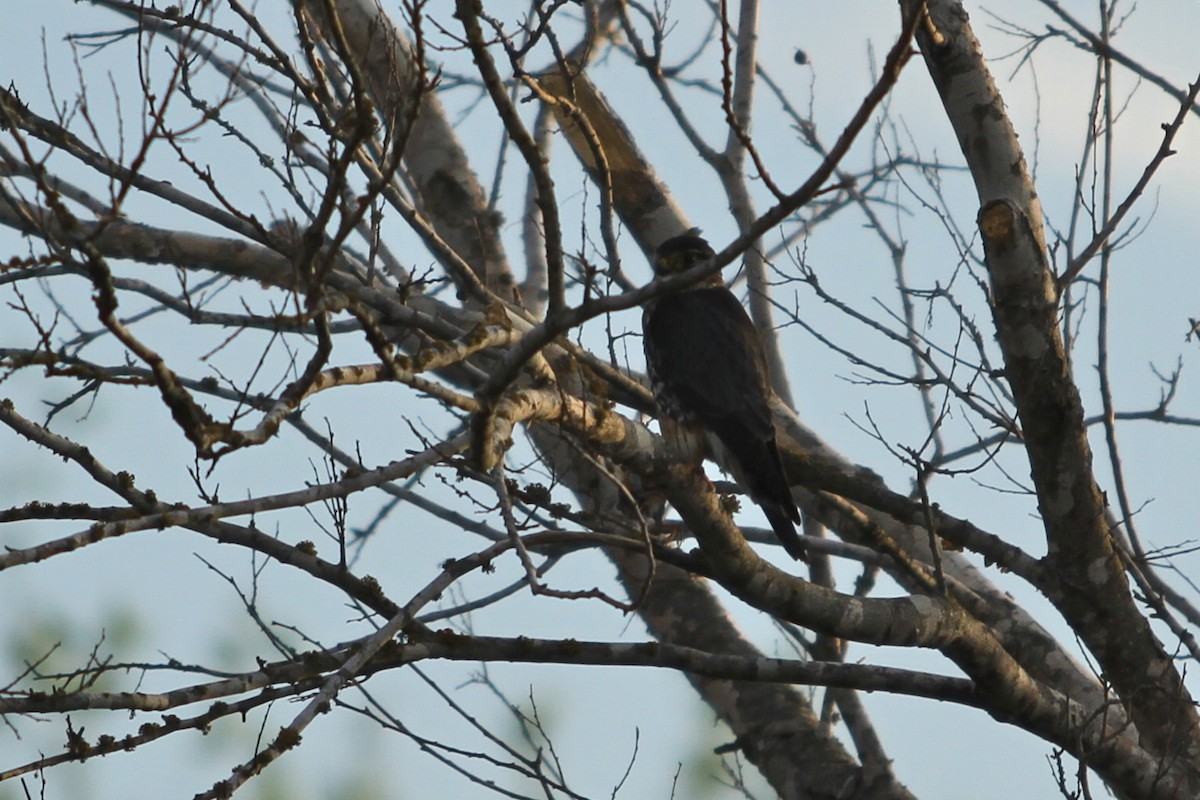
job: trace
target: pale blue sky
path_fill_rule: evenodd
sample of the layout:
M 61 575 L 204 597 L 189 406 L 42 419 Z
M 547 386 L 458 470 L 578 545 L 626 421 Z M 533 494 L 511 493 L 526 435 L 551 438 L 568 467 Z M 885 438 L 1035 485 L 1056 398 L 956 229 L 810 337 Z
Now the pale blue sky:
M 244 554 L 183 531 L 139 533 L 42 564 L 0 573 L 0 645 L 25 637 L 37 623 L 69 623 L 68 634 L 89 645 L 102 627 L 124 619 L 144 649 L 121 657 L 162 660 L 159 650 L 181 660 L 245 669 L 270 652 L 241 612 L 237 596 L 197 555 L 248 582 L 251 568 Z M 638 738 L 638 758 L 621 797 L 666 798 L 678 763 L 729 739 L 678 674 L 645 670 L 497 665 L 491 676 L 520 704 L 533 692 L 574 787 L 587 796 L 607 797 L 620 779 Z M 1200 417 L 1195 346 L 1182 343 L 1187 317 L 1199 315 L 1194 244 L 1200 140 L 1190 120 L 1138 217 L 1156 216 L 1145 234 L 1120 253 L 1113 277 L 1112 319 L 1118 408 L 1142 411 L 1158 401 L 1158 385 L 1148 365 L 1167 371 L 1185 357 L 1177 413 Z M 865 698 L 901 779 L 922 799 L 971 798 L 1052 797 L 1046 744 L 971 709 L 873 694 Z M 872 80 L 865 58 L 869 41 L 880 59 L 895 28 L 895 3 L 861 0 L 836 3 L 764 3 L 763 61 L 803 105 L 811 101 L 825 142 L 832 141 Z M 343 713 L 320 719 L 305 733 L 305 744 L 257 780 L 247 796 L 272 785 L 294 800 L 346 795 L 355 783 L 395 787 L 390 797 L 483 797 L 487 794 L 419 755 L 407 740 Z M 805 421 L 842 452 L 907 490 L 909 474 L 860 429 L 867 405 L 889 442 L 918 445 L 924 434 L 918 409 L 906 390 L 864 386 L 850 379 L 858 370 L 793 327 L 783 333 L 793 390 Z M 1038 141 L 1039 190 L 1050 222 L 1061 223 L 1067 213 L 1091 84 L 1086 57 L 1060 43 L 1048 43 L 1037 59 L 1039 103 L 1028 71 L 1008 80 L 1015 58 L 992 65 L 1026 148 Z M 229 737 L 188 734 L 145 749 L 50 772 L 46 798 L 129 798 L 191 797 L 252 754 L 257 720 Z M 56 430 L 84 440 L 112 469 L 127 469 L 164 497 L 195 502 L 184 442 L 150 391 L 103 392 L 85 420 L 79 405 L 56 417 Z M 1132 491 L 1148 546 L 1194 539 L 1200 503 L 1195 490 L 1197 432 L 1133 422 L 1120 428 Z M 33 4 L 8 2 L 0 72 L 35 109 L 42 109 L 42 31 L 60 103 L 73 96 L 75 74 L 64 32 L 120 29 L 121 18 L 64 0 Z M 656 115 L 642 113 L 649 88 L 630 76 L 601 83 L 689 214 L 715 243 L 732 236 L 732 225 L 712 178 Z M 368 464 L 385 463 L 415 444 L 399 413 L 436 427 L 445 418 L 428 403 L 404 407 L 409 393 L 387 386 L 330 393 L 313 400 L 305 416 L 320 428 L 329 416 L 344 447 L 359 441 Z M 360 567 L 399 600 L 429 579 L 440 560 L 472 551 L 479 543 L 416 511 L 392 519 L 366 550 Z M 521 597 L 472 618 L 476 631 L 487 634 L 643 640 L 642 626 L 607 606 Z M 852 212 L 809 238 L 806 255 L 829 290 L 867 309 L 862 287 L 891 305 L 888 255 Z M 1197 77 L 1200 11 L 1194 2 L 1156 0 L 1133 15 L 1119 44 L 1180 87 Z M 364 634 L 343 600 L 276 564 L 260 576 L 264 615 L 333 644 Z M 0 429 L 0 507 L 36 498 L 108 503 L 74 468 L 28 445 Z M 289 489 L 313 479 L 312 448 L 287 429 L 276 444 L 223 462 L 216 473 L 224 497 Z M 941 505 L 1040 555 L 1040 527 L 1022 498 L 982 490 L 968 477 L 935 485 Z M 923 66 L 915 59 L 904 73 L 891 105 L 924 156 L 959 163 L 957 151 Z M 1156 88 L 1142 85 L 1121 120 L 1118 179 L 1133 183 L 1176 108 Z M 424 685 L 407 673 L 370 682 L 419 733 L 480 748 Z M 910 279 L 919 287 L 948 279 L 956 263 L 939 221 L 912 202 L 902 221 Z M 133 78 L 128 47 L 116 46 L 82 61 L 97 119 L 110 119 L 108 74 L 124 90 Z M 427 664 L 442 686 L 502 732 L 513 731 L 486 687 L 468 684 L 473 665 Z M 800 313 L 842 344 L 908 363 L 801 291 L 795 298 Z M 812 160 L 791 159 L 794 137 L 786 125 L 759 124 L 754 133 L 784 184 L 804 179 Z M 63 742 L 58 721 L 21 725 L 21 742 L 0 727 L 1 769 Z M 70 393 L 64 381 L 47 390 L 38 372 L 26 370 L 0 386 L 24 414 L 42 420 L 40 402 Z M 556 588 L 612 586 L 612 568 L 597 555 L 572 559 L 550 575 Z M 958 674 L 937 654 L 855 646 L 850 658 Z M 224 140 L 203 155 L 225 174 L 245 173 L 247 202 L 257 204 L 261 173 Z M 290 513 L 265 521 L 289 540 L 312 539 L 327 557 L 334 548 L 307 516 Z M 1011 52 L 1016 43 L 998 32 L 980 4 L 967 4 L 989 57 Z M 731 601 L 748 633 L 770 654 L 782 653 L 770 620 Z M 1099 411 L 1092 346 L 1082 348 L 1075 367 L 1089 413 Z M 458 129 L 490 175 L 495 137 L 475 134 L 478 116 L 463 120 Z M 990 576 L 1027 602 L 1051 630 L 1064 630 L 1043 601 L 1005 575 Z M 76 716 L 91 736 L 133 728 L 142 721 L 97 714 Z M 974 218 L 974 195 L 963 177 L 945 187 L 964 226 Z M 20 546 L 45 539 L 49 526 L 4 527 L 0 545 Z M 996 5 L 1040 30 L 1047 18 L 1031 0 Z M 515 579 L 516 565 L 467 583 L 479 597 Z M 23 322 L 6 306 L 0 308 L 0 346 L 8 346 Z M 680 787 L 676 797 L 736 796 L 704 782 Z M 586 201 L 577 185 L 562 184 L 559 196 L 571 216 Z M 505 236 L 514 264 L 520 253 L 518 219 L 510 210 Z M 3 257 L 25 253 L 23 240 L 0 228 Z M 649 278 L 632 246 L 625 247 L 626 269 L 637 281 Z M 177 688 L 183 676 L 150 676 L 142 689 Z M 338 351 L 341 364 L 370 357 L 358 342 Z M 696 98 L 696 113 L 721 124 L 715 101 Z M 276 725 L 297 714 L 296 704 L 279 704 L 269 712 Z M 367 499 L 352 505 L 352 519 L 364 523 L 376 506 Z M 519 208 L 520 182 L 505 185 L 510 209 Z M 846 163 L 862 165 L 871 143 L 863 140 Z M 162 205 L 138 200 L 130 209 L 162 215 Z M 1090 21 L 1094 3 L 1063 3 Z M 136 136 L 135 109 L 126 105 L 127 138 Z M 430 478 L 425 491 L 449 497 L 449 489 Z M 796 47 L 806 50 L 810 67 L 790 62 Z M 0 798 L 19 797 L 19 787 L 0 785 Z M 246 347 L 223 355 L 234 367 Z M 635 329 L 636 314 L 615 323 Z M 1194 573 L 1196 558 L 1179 561 Z

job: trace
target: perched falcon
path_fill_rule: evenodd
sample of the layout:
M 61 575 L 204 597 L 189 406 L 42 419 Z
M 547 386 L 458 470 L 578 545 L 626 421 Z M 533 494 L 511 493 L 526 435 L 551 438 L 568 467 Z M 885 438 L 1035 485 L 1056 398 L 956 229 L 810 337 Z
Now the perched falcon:
M 675 422 L 706 434 L 710 455 L 738 481 L 766 515 L 778 539 L 793 558 L 807 561 L 804 546 L 795 526 L 801 519 L 784 474 L 769 406 L 770 389 L 762 339 L 745 309 L 723 282 L 719 272 L 707 279 L 680 291 L 659 296 L 647 302 L 643 313 L 644 351 L 654 395 L 662 411 Z M 663 242 L 655 252 L 654 271 L 659 278 L 682 272 L 711 258 L 715 253 L 702 237 L 682 234 Z

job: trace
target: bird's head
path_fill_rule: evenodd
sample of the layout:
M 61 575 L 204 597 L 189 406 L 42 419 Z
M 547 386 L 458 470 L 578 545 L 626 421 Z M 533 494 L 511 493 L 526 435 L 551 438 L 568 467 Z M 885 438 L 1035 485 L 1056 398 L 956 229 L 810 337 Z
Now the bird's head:
M 655 252 L 653 267 L 656 277 L 665 277 L 680 273 L 706 261 L 714 256 L 714 251 L 703 237 L 690 234 L 685 234 L 668 239 L 658 246 Z

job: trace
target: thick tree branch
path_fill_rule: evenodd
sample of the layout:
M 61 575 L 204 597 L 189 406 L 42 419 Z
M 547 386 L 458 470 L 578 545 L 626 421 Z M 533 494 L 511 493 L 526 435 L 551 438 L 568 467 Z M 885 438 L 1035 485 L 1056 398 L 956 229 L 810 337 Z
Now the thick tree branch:
M 930 24 L 917 35 L 924 57 L 961 144 L 981 202 L 979 218 L 991 285 L 994 317 L 1005 357 L 1006 375 L 1016 402 L 1049 549 L 1047 565 L 1054 572 L 1045 589 L 1091 650 L 1122 699 L 1150 749 L 1166 758 L 1200 759 L 1200 720 L 1173 664 L 1135 604 L 1107 524 L 1103 497 L 1094 479 L 1081 402 L 1058 327 L 1058 294 L 1048 266 L 1040 205 L 1015 134 L 960 3 L 944 0 L 930 3 Z M 1200 769 L 1193 779 L 1200 786 Z

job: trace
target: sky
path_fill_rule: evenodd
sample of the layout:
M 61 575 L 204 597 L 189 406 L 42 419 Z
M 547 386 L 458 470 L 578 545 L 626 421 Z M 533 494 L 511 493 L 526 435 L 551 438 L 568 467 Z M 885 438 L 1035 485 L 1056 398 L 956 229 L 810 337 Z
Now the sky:
M 303 629 L 327 645 L 363 634 L 356 612 L 277 565 L 248 563 L 242 554 L 176 530 L 125 537 L 80 553 L 0 574 L 0 645 L 10 654 L 61 639 L 70 643 L 59 664 L 76 662 L 103 629 L 106 644 L 150 662 L 168 657 L 244 670 L 268 650 L 247 619 L 227 576 L 260 591 L 264 618 Z M 717 783 L 714 763 L 701 755 L 728 738 L 678 675 L 644 670 L 494 665 L 487 675 L 515 705 L 538 704 L 568 776 L 585 796 L 608 796 L 637 752 L 622 797 L 668 797 L 680 762 L 686 771 L 675 797 L 734 797 Z M 1200 393 L 1194 388 L 1195 346 L 1182 342 L 1188 317 L 1197 315 L 1194 226 L 1200 141 L 1189 120 L 1160 179 L 1135 215 L 1146 231 L 1120 251 L 1111 288 L 1118 407 L 1134 411 L 1154 407 L 1161 387 L 1153 372 L 1185 366 L 1177 412 L 1200 417 Z M 1047 745 L 970 710 L 883 694 L 867 699 L 900 778 L 921 798 L 959 798 L 967 778 L 974 798 L 1051 797 Z M 1063 43 L 1047 42 L 1037 51 L 1036 73 L 1018 68 L 1017 44 L 989 8 L 1042 32 L 1048 20 L 1033 2 L 967 5 L 1035 169 L 1049 224 L 1065 225 L 1092 83 L 1086 59 Z M 879 60 L 891 43 L 895 4 L 857 0 L 764 4 L 762 60 L 811 110 L 831 142 L 873 79 L 868 54 Z M 486 794 L 422 757 L 410 741 L 349 713 L 319 720 L 305 734 L 305 746 L 251 784 L 247 797 L 474 797 Z M 875 420 L 886 443 L 920 444 L 919 412 L 905 391 L 856 381 L 858 369 L 796 328 L 782 333 L 798 408 L 806 422 L 849 458 L 872 467 L 902 492 L 911 477 L 863 427 Z M 105 97 L 133 86 L 128 50 L 115 46 L 76 60 L 63 42 L 64 33 L 114 30 L 126 22 L 87 6 L 55 0 L 6 8 L 6 45 L 0 52 L 0 75 L 16 83 L 31 105 L 47 102 L 39 87 L 49 73 L 62 102 L 72 94 L 77 66 L 86 73 L 95 118 L 114 142 L 117 114 Z M 186 797 L 201 791 L 253 751 L 257 727 L 228 725 L 209 736 L 170 737 L 146 753 L 95 760 L 51 772 L 45 797 Z M 56 416 L 57 430 L 78 436 L 115 469 L 128 469 L 165 497 L 195 502 L 196 490 L 180 464 L 177 431 L 148 394 L 110 392 Z M 1159 546 L 1191 539 L 1200 504 L 1194 492 L 1195 434 L 1189 430 L 1132 422 L 1121 429 L 1132 494 L 1148 544 Z M 731 239 L 735 230 L 712 177 L 645 108 L 646 85 L 615 68 L 605 91 L 690 214 L 714 243 Z M 395 387 L 375 387 L 313 400 L 305 416 L 319 428 L 330 418 L 343 445 L 358 444 L 367 463 L 384 463 L 416 442 L 406 425 L 383 431 L 379 420 L 399 414 L 434 428 L 446 420 L 429 406 L 399 407 Z M 360 568 L 400 596 L 447 556 L 468 552 L 479 543 L 427 515 L 410 511 L 364 548 Z M 601 605 L 521 598 L 471 617 L 473 629 L 491 634 L 644 641 L 641 624 Z M 1196 79 L 1195 39 L 1200 13 L 1195 3 L 1160 0 L 1140 7 L 1123 26 L 1120 45 L 1179 86 Z M 862 220 L 848 215 L 809 236 L 803 253 L 832 294 L 857 298 L 862 286 L 886 286 L 892 265 L 880 244 L 862 234 Z M 32 497 L 110 503 L 70 467 L 0 430 L 0 508 Z M 226 496 L 291 489 L 324 473 L 298 434 L 284 430 L 279 446 L 239 454 L 206 479 Z M 891 100 L 905 145 L 956 164 L 957 151 L 927 75 L 914 59 Z M 1157 89 L 1121 76 L 1130 97 L 1120 120 L 1118 183 L 1132 186 L 1175 108 Z M 915 183 L 896 221 L 909 247 L 907 266 L 917 287 L 948 280 L 956 265 L 940 218 L 920 206 L 930 189 Z M 1040 528 L 1019 497 L 978 490 L 985 478 L 965 477 L 938 488 L 943 507 L 973 519 L 1004 520 L 1003 536 L 1039 555 Z M 424 682 L 408 673 L 371 681 L 372 692 L 387 692 L 418 733 L 486 747 Z M 441 687 L 501 732 L 514 733 L 511 717 L 475 665 L 427 665 Z M 896 356 L 801 290 L 781 297 L 840 344 Z M 782 123 L 754 130 L 781 184 L 796 185 L 815 164 L 810 156 L 793 158 L 795 133 Z M 0 384 L 0 392 L 33 418 L 45 413 L 40 403 L 70 391 L 27 370 Z M 0 731 L 0 752 L 54 751 L 63 739 L 56 722 Z M 954 674 L 953 667 L 934 653 L 854 646 L 852 658 Z M 549 579 L 557 588 L 611 584 L 612 567 L 597 556 L 565 562 Z M 314 539 L 323 554 L 333 552 L 317 521 L 295 513 L 270 518 L 282 537 Z M 205 155 L 223 177 L 257 176 L 253 162 L 218 140 Z M 741 608 L 738 622 L 770 655 L 785 651 L 767 617 Z M 1083 345 L 1075 366 L 1089 412 L 1097 411 L 1094 347 Z M 465 108 L 456 128 L 488 164 L 496 148 Z M 12 547 L 43 540 L 49 527 L 5 528 L 0 543 Z M 946 196 L 972 220 L 974 196 L 964 180 L 947 180 Z M 515 579 L 515 564 L 468 584 L 477 597 Z M 565 179 L 559 197 L 571 212 L 596 201 Z M 80 714 L 89 736 L 138 723 Z M 1065 630 L 1040 598 L 1021 596 L 1052 630 Z M 0 228 L 4 258 L 26 252 L 26 242 Z M 250 345 L 216 355 L 214 365 L 236 370 Z M 719 126 L 719 110 L 703 97 L 694 97 L 697 117 Z M 519 221 L 511 215 L 503 232 L 512 257 L 519 253 Z M 430 477 L 420 491 L 450 499 L 455 487 Z M 174 688 L 180 677 L 143 676 L 144 690 Z M 17 324 L 8 306 L 0 308 L 0 347 Z M 176 340 L 174 357 L 205 350 L 207 340 Z M 274 724 L 294 717 L 296 705 L 283 703 L 268 712 Z M 163 214 L 162 207 L 134 197 L 129 213 Z M 1090 22 L 1095 4 L 1070 1 L 1062 5 Z M 631 275 L 649 279 L 632 246 L 626 247 Z M 863 140 L 847 162 L 865 164 L 873 143 Z M 375 506 L 352 505 L 352 521 L 365 525 Z M 363 346 L 346 343 L 347 362 L 370 355 Z M 523 189 L 515 178 L 504 185 L 514 208 Z M 672 37 L 703 35 L 684 19 Z M 0 786 L 0 800 L 22 795 L 12 783 Z M 264 2 L 263 20 L 277 21 L 280 8 Z M 650 703 L 679 713 L 634 714 Z M 1023 588 L 1004 575 L 991 576 L 1014 593 Z M 808 64 L 794 64 L 795 50 L 804 50 Z M 634 330 L 636 315 L 615 322 Z

